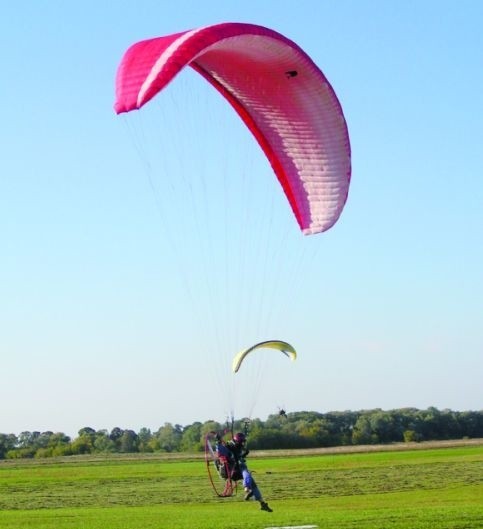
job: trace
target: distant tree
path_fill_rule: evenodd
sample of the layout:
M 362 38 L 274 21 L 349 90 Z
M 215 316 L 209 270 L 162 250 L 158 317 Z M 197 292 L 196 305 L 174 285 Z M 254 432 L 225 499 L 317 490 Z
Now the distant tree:
M 73 454 L 72 450 L 71 445 L 70 443 L 66 444 L 61 444 L 56 446 L 52 448 L 52 456 L 69 456 Z
M 317 447 L 317 434 L 319 427 L 318 422 L 305 419 L 302 419 L 296 422 L 295 429 L 298 437 L 297 442 L 297 446 L 302 448 Z
M 61 445 L 67 445 L 71 442 L 71 438 L 62 432 L 57 432 L 52 434 L 49 438 L 48 445 L 54 447 Z
M 96 432 L 96 430 L 90 427 L 82 427 L 78 432 L 78 436 L 88 436 L 90 437 L 95 436 Z
M 115 442 L 111 439 L 107 430 L 98 430 L 96 433 L 94 443 L 94 448 L 95 452 L 104 453 L 108 453 L 115 452 L 116 448 Z
M 93 452 L 94 448 L 92 439 L 88 436 L 78 436 L 73 442 L 72 440 L 71 446 L 72 454 L 89 454 Z
M 259 442 L 259 438 L 265 427 L 263 422 L 259 419 L 253 419 L 250 424 L 249 430 L 248 443 L 250 447 L 256 447 Z
M 180 450 L 186 452 L 191 452 L 193 451 L 198 452 L 203 450 L 204 446 L 204 441 L 201 434 L 202 426 L 202 422 L 196 422 L 184 428 L 183 431 L 180 446 Z
M 440 411 L 433 407 L 431 407 L 425 410 L 419 410 L 416 415 L 418 419 L 418 432 L 421 436 L 423 440 L 435 440 L 445 438 L 441 436 L 440 419 Z
M 416 432 L 416 436 L 418 440 L 421 440 L 420 437 L 417 414 L 418 410 L 414 408 L 401 408 L 403 409 L 394 410 L 393 414 L 395 422 L 396 422 L 398 431 L 403 433 L 403 439 L 404 437 L 404 432 L 408 431 L 412 431 Z
M 280 415 L 279 413 L 269 415 L 267 419 L 264 423 L 264 427 L 269 428 L 282 428 L 285 426 L 285 422 L 287 422 L 288 416 L 286 411 L 284 415 Z
M 296 434 L 292 433 L 291 435 L 285 434 L 278 428 L 263 428 L 258 431 L 256 438 L 250 437 L 249 441 L 252 449 L 277 449 L 296 448 L 300 437 Z
M 166 452 L 170 452 L 179 451 L 182 435 L 182 428 L 179 424 L 174 426 L 170 423 L 165 423 L 164 426 L 160 427 L 154 435 L 152 444 L 155 450 L 158 450 Z
M 61 432 L 53 433 L 49 431 L 47 432 L 42 432 L 40 436 L 36 440 L 35 447 L 36 445 L 35 458 L 41 458 L 65 455 L 72 455 L 72 450 L 70 442 L 70 437 Z
M 355 424 L 353 429 L 352 436 L 352 441 L 354 445 L 369 444 L 376 444 L 379 440 L 377 436 L 372 429 L 369 413 L 365 413 L 360 415 Z
M 464 437 L 483 438 L 483 411 L 469 411 L 459 412 L 446 409 L 441 411 L 432 407 L 425 410 L 406 408 L 384 411 L 380 409 L 322 413 L 307 411 L 287 413 L 283 418 L 278 414 L 271 414 L 265 422 L 254 418 L 249 426 L 249 449 L 273 449 L 330 446 L 357 444 L 389 443 L 399 441 L 411 442 L 424 440 L 455 439 Z M 110 433 L 106 430 L 97 431 L 90 427 L 81 428 L 76 439 L 72 440 L 62 432 L 43 431 L 23 431 L 17 437 L 13 434 L 0 434 L 0 458 L 25 458 L 106 452 L 191 451 L 203 450 L 205 436 L 209 432 L 231 433 L 231 425 L 210 420 L 203 423 L 197 422 L 185 427 L 166 423 L 154 433 L 143 427 L 138 434 L 132 430 L 124 430 L 118 427 L 113 428 Z M 234 423 L 234 431 L 244 431 L 245 423 L 243 419 Z
M 87 454 L 95 452 L 95 448 L 94 447 L 96 439 L 96 432 L 93 428 L 89 427 L 84 427 L 78 431 L 78 436 L 71 444 L 71 449 L 73 454 Z
M 403 435 L 404 442 L 418 442 L 421 440 L 419 435 L 416 431 L 412 430 L 405 430 L 403 434 Z
M 0 433 L 0 459 L 4 459 L 9 451 L 14 449 L 16 446 L 18 441 L 16 436 L 13 434 L 4 434 Z
M 226 431 L 227 426 L 213 420 L 208 420 L 203 423 L 201 427 L 201 435 L 203 439 L 209 432 L 218 432 L 222 433 L 225 429 Z
M 123 434 L 123 430 L 122 429 L 118 427 L 114 427 L 111 431 L 109 437 L 114 444 L 116 452 L 117 451 L 119 451 L 120 447 L 120 440 Z
M 461 428 L 462 435 L 472 438 L 483 438 L 483 411 L 478 412 L 474 411 L 466 411 L 460 413 L 458 418 Z
M 17 439 L 17 443 L 19 448 L 23 448 L 31 446 L 31 439 L 32 433 L 29 431 L 23 431 L 18 435 Z
M 35 440 L 34 445 L 36 448 L 46 448 L 49 446 L 51 437 L 54 435 L 52 431 L 46 431 L 41 433 L 37 436 Z
M 37 446 L 36 443 L 37 440 L 41 435 L 39 431 L 34 431 L 32 432 L 28 431 L 24 431 L 19 434 L 18 438 L 18 442 L 19 448 L 34 448 Z
M 394 441 L 402 441 L 403 439 L 402 432 L 399 431 L 393 417 L 392 413 L 380 410 L 377 410 L 369 414 L 368 418 L 373 439 L 380 443 L 386 443 Z
M 123 430 L 122 429 L 118 427 L 114 427 L 111 431 L 109 436 L 111 440 L 112 440 L 115 442 L 122 436 L 123 432 Z
M 152 438 L 152 434 L 150 429 L 144 427 L 143 426 L 138 433 L 139 447 L 139 452 L 153 452 L 152 448 L 149 444 Z
M 16 448 L 7 452 L 6 457 L 8 459 L 33 458 L 35 454 L 36 450 L 34 447 L 25 447 L 23 448 Z
M 131 453 L 138 452 L 138 448 L 139 442 L 138 435 L 132 430 L 127 429 L 123 431 L 123 433 L 119 440 L 120 444 L 119 446 L 120 452 L 125 453 Z
M 352 443 L 352 436 L 354 425 L 355 425 L 360 414 L 359 412 L 345 411 L 341 412 L 330 412 L 324 415 L 324 418 L 327 422 L 327 427 L 329 431 L 329 437 L 328 446 L 351 445 Z

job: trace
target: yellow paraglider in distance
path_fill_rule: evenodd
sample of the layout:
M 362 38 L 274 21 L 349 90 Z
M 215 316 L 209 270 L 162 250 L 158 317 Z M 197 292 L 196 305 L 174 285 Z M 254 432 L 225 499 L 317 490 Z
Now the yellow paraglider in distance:
M 239 369 L 243 361 L 248 354 L 257 349 L 268 348 L 278 350 L 284 354 L 293 361 L 296 359 L 297 354 L 294 348 L 289 344 L 287 342 L 275 340 L 261 342 L 252 346 L 247 349 L 240 351 L 234 358 L 232 364 L 232 369 L 235 374 Z

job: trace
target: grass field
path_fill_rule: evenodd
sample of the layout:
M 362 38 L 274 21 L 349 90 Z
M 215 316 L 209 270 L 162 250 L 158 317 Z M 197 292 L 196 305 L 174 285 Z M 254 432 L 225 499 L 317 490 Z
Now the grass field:
M 92 458 L 68 458 L 53 460 L 0 461 L 0 529 L 152 529 L 156 528 L 249 529 L 283 526 L 315 525 L 320 528 L 395 529 L 470 529 L 483 528 L 483 445 L 419 450 L 365 453 L 312 455 L 293 455 L 281 457 L 252 457 L 251 467 L 262 491 L 273 508 L 273 513 L 260 512 L 257 502 L 243 502 L 241 491 L 235 498 L 221 499 L 214 496 L 208 481 L 204 464 L 198 457 L 172 458 L 160 456 Z

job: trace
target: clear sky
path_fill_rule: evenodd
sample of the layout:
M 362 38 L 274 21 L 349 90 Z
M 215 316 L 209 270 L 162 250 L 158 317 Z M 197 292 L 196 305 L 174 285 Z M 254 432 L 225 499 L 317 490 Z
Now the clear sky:
M 155 428 L 167 422 L 186 425 L 196 420 L 223 419 L 228 411 L 264 419 L 281 405 L 289 411 L 414 407 L 483 409 L 483 128 L 483 3 L 478 1 L 206 1 L 30 1 L 1 3 L 0 44 L 2 110 L 0 136 L 0 433 L 53 430 L 75 435 L 80 428 Z M 256 23 L 277 30 L 299 44 L 323 70 L 338 95 L 348 123 L 353 157 L 353 173 L 348 202 L 339 222 L 327 233 L 309 238 L 299 235 L 267 162 L 227 104 L 193 71 L 186 71 L 141 117 L 114 115 L 114 76 L 124 50 L 135 41 L 225 21 Z M 300 356 L 294 364 L 270 350 L 256 369 L 249 365 L 238 381 L 229 374 L 229 361 L 238 349 L 264 339 L 284 339 L 296 347 Z M 228 180 L 249 183 L 249 194 L 221 207 L 217 189 Z

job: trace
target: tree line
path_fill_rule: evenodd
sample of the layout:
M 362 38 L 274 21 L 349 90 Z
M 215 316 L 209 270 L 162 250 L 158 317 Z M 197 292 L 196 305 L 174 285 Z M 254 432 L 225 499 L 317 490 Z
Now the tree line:
M 27 431 L 18 434 L 0 434 L 0 459 L 27 458 L 39 458 L 82 454 L 113 453 L 198 452 L 204 451 L 204 440 L 207 432 L 242 431 L 248 427 L 249 449 L 287 449 L 411 442 L 468 438 L 483 438 L 483 411 L 463 411 L 441 410 L 431 407 L 425 410 L 408 408 L 385 411 L 381 409 L 322 413 L 305 411 L 270 415 L 267 420 L 236 421 L 233 425 L 212 421 L 198 422 L 185 426 L 177 424 L 166 423 L 155 431 L 145 428 L 136 431 L 115 427 L 110 431 L 103 429 L 97 431 L 89 426 L 80 429 L 76 438 L 71 438 L 63 433 Z

